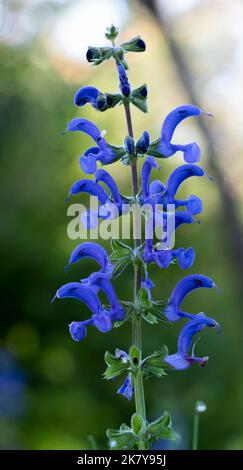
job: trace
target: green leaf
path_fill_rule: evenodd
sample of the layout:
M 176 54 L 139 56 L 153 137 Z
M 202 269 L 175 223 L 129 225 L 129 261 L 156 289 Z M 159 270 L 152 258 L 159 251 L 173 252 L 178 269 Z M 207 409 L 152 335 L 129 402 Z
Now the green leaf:
M 147 310 L 144 310 L 142 314 L 143 319 L 148 322 L 148 323 L 154 325 L 152 324 L 156 324 L 158 323 L 158 319 L 157 318 L 154 314 Z
M 123 248 L 129 250 L 131 253 L 132 249 L 129 245 L 125 244 L 122 240 L 118 239 L 112 239 L 111 242 L 111 246 L 113 250 L 115 250 Z
M 149 307 L 151 304 L 149 297 L 148 290 L 145 288 L 140 288 L 139 292 L 138 293 L 137 300 L 137 304 L 142 307 Z
M 172 422 L 170 414 L 166 411 L 165 411 L 163 415 L 159 418 L 150 424 L 149 425 L 147 429 L 151 436 L 150 441 L 154 441 L 161 438 L 164 439 L 175 440 L 179 438 L 180 437 L 172 428 Z
M 145 82 L 144 84 L 137 88 L 132 90 L 131 96 L 136 99 L 146 100 L 147 92 L 147 86 Z
M 129 258 L 131 255 L 131 251 L 124 248 L 123 249 L 119 249 L 111 253 L 110 258 L 111 261 L 121 260 L 125 258 Z
M 93 65 L 98 65 L 104 61 L 107 60 L 112 57 L 113 53 L 113 48 L 111 47 L 88 47 L 87 57 L 88 61 L 93 63 Z
M 147 104 L 146 100 L 144 99 L 137 98 L 133 96 L 132 97 L 132 93 L 130 97 L 130 102 L 140 110 L 145 113 L 148 111 Z
M 121 275 L 124 270 L 125 270 L 129 263 L 129 258 L 126 258 L 119 261 L 118 262 L 113 270 L 112 277 L 114 279 L 115 279 Z
M 143 434 L 146 430 L 146 424 L 142 417 L 138 414 L 136 413 L 132 415 L 131 421 L 131 425 L 133 432 L 135 435 L 139 435 Z
M 166 375 L 167 375 L 164 369 L 165 364 L 163 360 L 166 355 L 168 355 L 168 348 L 164 345 L 160 350 L 156 351 L 149 356 L 144 359 L 143 364 L 143 373 L 148 377 L 152 375 L 158 377 L 158 378 L 162 378 Z
M 127 52 L 142 52 L 145 50 L 145 46 L 144 41 L 141 41 L 141 37 L 139 36 L 137 36 L 128 41 L 123 43 L 120 47 L 121 47 Z
M 105 93 L 105 96 L 108 108 L 113 108 L 118 104 L 123 101 L 123 98 L 121 94 L 117 94 Z
M 130 367 L 130 363 L 128 362 L 123 362 L 121 358 L 116 358 L 116 356 L 106 351 L 105 356 L 105 361 L 108 367 L 104 373 L 104 378 L 108 380 L 109 380 L 120 375 L 120 374 L 124 372 Z
M 114 450 L 127 449 L 133 449 L 135 444 L 135 439 L 131 428 L 130 428 L 125 424 L 123 423 L 120 428 L 121 429 L 116 430 L 114 429 L 108 429 L 106 432 L 109 442 L 109 447 Z

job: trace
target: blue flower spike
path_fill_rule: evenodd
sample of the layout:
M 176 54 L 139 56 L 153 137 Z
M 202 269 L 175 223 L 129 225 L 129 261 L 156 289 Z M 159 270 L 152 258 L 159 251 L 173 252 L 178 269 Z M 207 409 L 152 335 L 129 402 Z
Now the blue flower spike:
M 177 435 L 172 428 L 170 416 L 167 412 L 150 424 L 146 416 L 143 380 L 152 376 L 163 377 L 171 370 L 186 370 L 196 363 L 203 368 L 208 363 L 208 355 L 200 356 L 195 353 L 199 333 L 210 328 L 219 328 L 218 323 L 203 312 L 197 313 L 183 305 L 188 295 L 198 289 L 211 289 L 216 287 L 212 279 L 203 274 L 190 274 L 179 280 L 167 301 L 154 299 L 155 283 L 153 282 L 151 264 L 160 269 L 175 269 L 188 270 L 194 265 L 196 254 L 194 248 L 188 244 L 184 248 L 177 239 L 183 226 L 187 225 L 189 231 L 192 224 L 201 222 L 196 217 L 203 212 L 203 201 L 194 193 L 184 198 L 179 196 L 180 189 L 190 184 L 192 178 L 199 179 L 207 175 L 200 165 L 201 151 L 197 142 L 182 144 L 174 142 L 174 134 L 178 126 L 186 119 L 194 117 L 200 119 L 206 116 L 212 116 L 193 104 L 185 104 L 172 110 L 164 120 L 159 138 L 152 142 L 148 130 L 137 135 L 130 110 L 131 104 L 146 114 L 148 90 L 146 83 L 141 83 L 136 89 L 131 86 L 126 58 L 128 52 L 144 52 L 146 48 L 144 40 L 139 36 L 117 45 L 118 28 L 112 25 L 106 30 L 105 36 L 110 43 L 104 46 L 89 46 L 86 57 L 89 63 L 96 66 L 113 59 L 117 74 L 117 93 L 102 92 L 94 86 L 81 86 L 74 95 L 74 105 L 80 108 L 90 105 L 95 111 L 105 111 L 119 105 L 124 108 L 127 130 L 120 147 L 110 144 L 106 139 L 106 131 L 84 117 L 76 117 L 68 122 L 65 132 L 86 134 L 92 141 L 89 147 L 81 150 L 80 163 L 81 177 L 71 185 L 67 200 L 72 196 L 79 198 L 86 195 L 96 198 L 96 207 L 89 208 L 80 215 L 81 221 L 88 229 L 100 229 L 99 224 L 112 227 L 112 222 L 137 207 L 142 211 L 138 215 L 133 212 L 133 224 L 141 229 L 141 235 L 134 237 L 132 246 L 110 231 L 112 254 L 108 253 L 99 243 L 88 240 L 81 242 L 73 249 L 65 271 L 75 264 L 83 271 L 83 264 L 91 260 L 98 265 L 87 277 L 80 275 L 77 282 L 68 282 L 58 289 L 54 299 L 76 299 L 82 304 L 81 315 L 69 324 L 69 331 L 73 341 L 82 342 L 92 326 L 102 333 L 107 333 L 129 321 L 132 325 L 132 343 L 128 349 L 129 354 L 122 349 L 115 349 L 115 354 L 106 351 L 105 360 L 107 368 L 103 376 L 108 380 L 123 375 L 117 393 L 130 401 L 134 398 L 136 410 L 131 419 L 131 428 L 123 423 L 119 429 L 107 429 L 110 448 L 117 450 L 147 450 L 159 438 L 177 439 Z M 141 350 L 142 338 L 142 321 L 160 328 L 159 320 L 172 327 L 177 322 L 182 324 L 174 354 L 169 354 L 166 346 L 155 351 L 144 358 Z M 132 194 L 122 195 L 116 180 L 106 166 L 116 163 L 119 172 L 119 163 L 130 167 L 132 182 Z M 129 265 L 133 267 L 134 272 L 132 300 L 119 298 L 116 280 Z M 181 152 L 185 163 L 172 170 L 166 182 L 164 178 L 164 167 L 160 168 L 157 159 L 173 157 L 177 152 Z M 121 296 L 126 294 L 125 284 L 129 278 L 120 281 Z M 117 125 L 122 127 L 123 119 L 118 118 Z M 94 176 L 83 177 L 83 173 Z M 120 218 L 117 223 L 120 232 Z M 123 169 L 125 179 L 127 169 Z

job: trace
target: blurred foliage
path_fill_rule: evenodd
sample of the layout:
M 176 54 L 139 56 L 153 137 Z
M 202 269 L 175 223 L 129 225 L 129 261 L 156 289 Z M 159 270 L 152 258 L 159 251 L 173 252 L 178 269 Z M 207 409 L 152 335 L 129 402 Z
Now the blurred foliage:
M 78 449 L 91 447 L 87 435 L 94 434 L 99 446 L 104 449 L 106 427 L 117 428 L 121 422 L 129 422 L 134 406 L 116 393 L 121 380 L 108 383 L 101 378 L 105 368 L 103 357 L 107 348 L 112 352 L 117 347 L 128 350 L 130 342 L 130 324 L 104 335 L 90 329 L 86 340 L 79 344 L 72 342 L 68 330 L 68 322 L 86 317 L 87 312 L 84 306 L 72 301 L 50 303 L 56 288 L 66 282 L 88 276 L 93 266 L 84 262 L 64 275 L 64 269 L 70 252 L 77 243 L 68 239 L 66 233 L 67 220 L 64 199 L 72 182 L 80 177 L 78 157 L 87 146 L 89 139 L 79 135 L 60 135 L 67 121 L 80 113 L 72 104 L 72 96 L 78 86 L 64 82 L 37 44 L 21 48 L 1 47 L 0 79 L 2 86 L 1 97 L 1 188 L 2 222 L 1 237 L 2 259 L 1 279 L 2 299 L 1 347 L 9 350 L 17 360 L 26 378 L 26 408 L 22 415 L 3 419 L 0 425 L 0 445 L 5 448 L 56 449 Z M 211 358 L 205 370 L 195 367 L 183 372 L 172 372 L 163 381 L 152 379 L 145 384 L 149 418 L 154 419 L 167 408 L 174 418 L 174 427 L 183 437 L 178 446 L 190 449 L 194 403 L 198 399 L 204 400 L 209 408 L 201 420 L 200 447 L 206 449 L 243 448 L 243 434 L 242 317 L 242 297 L 236 287 L 236 279 L 230 256 L 230 248 L 224 244 L 224 225 L 220 216 L 220 203 L 217 191 L 217 182 L 213 183 L 205 178 L 203 182 L 189 182 L 185 194 L 196 192 L 205 199 L 205 211 L 201 218 L 203 222 L 181 230 L 178 239 L 178 246 L 195 246 L 197 254 L 196 262 L 191 272 L 200 272 L 211 276 L 220 287 L 222 295 L 215 291 L 197 292 L 190 295 L 185 304 L 193 312 L 203 311 L 222 324 L 222 335 L 218 336 L 212 331 L 205 331 L 197 347 L 198 354 L 209 354 Z M 171 352 L 175 351 L 178 332 L 181 325 L 156 327 L 144 325 L 144 354 L 160 348 L 165 342 Z M 81 113 L 109 131 L 107 135 L 110 142 L 120 144 L 125 134 L 125 126 L 120 109 L 97 115 L 94 110 L 86 109 Z M 183 275 L 175 265 L 165 271 L 151 270 L 156 286 L 154 298 L 167 300 L 174 285 Z M 115 71 L 109 66 L 93 73 L 90 83 L 114 91 Z M 131 296 L 132 271 L 128 269 L 116 283 L 118 295 L 125 301 Z M 129 191 L 129 170 L 118 163 L 111 168 L 123 192 Z M 137 135 L 152 123 L 157 107 L 150 117 L 138 116 Z M 140 84 L 142 68 L 138 64 L 138 70 L 131 70 L 131 79 Z M 162 171 L 168 175 L 172 162 L 163 163 Z M 155 83 L 154 72 L 152 96 L 156 96 Z M 165 51 L 161 45 L 161 57 L 165 58 Z M 157 75 L 161 71 L 158 64 Z

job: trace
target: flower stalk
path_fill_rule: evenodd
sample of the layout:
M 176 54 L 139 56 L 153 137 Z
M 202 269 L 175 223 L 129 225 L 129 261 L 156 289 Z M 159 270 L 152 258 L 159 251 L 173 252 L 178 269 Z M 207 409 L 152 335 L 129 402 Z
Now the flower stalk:
M 134 377 L 134 388 L 136 412 L 141 417 L 144 422 L 146 422 L 146 414 L 144 390 L 143 376 L 141 368 L 136 373 Z M 142 363 L 142 324 L 140 312 L 132 317 L 132 344 L 136 346 L 140 353 L 140 360 Z M 134 265 L 134 301 L 135 303 L 141 284 L 141 261 L 137 259 Z M 139 190 L 137 166 L 137 158 L 134 159 L 131 165 L 131 172 L 132 188 L 134 199 L 138 194 Z M 129 103 L 124 104 L 128 133 L 130 137 L 134 138 L 134 137 L 130 107 Z M 138 445 L 139 449 L 143 450 L 147 449 L 147 444 L 144 440 L 139 440 Z M 136 211 L 134 211 L 134 223 L 135 227 L 140 223 Z M 138 248 L 141 242 L 142 241 L 136 238 L 134 240 L 134 249 Z M 138 233 L 136 229 L 134 233 Z

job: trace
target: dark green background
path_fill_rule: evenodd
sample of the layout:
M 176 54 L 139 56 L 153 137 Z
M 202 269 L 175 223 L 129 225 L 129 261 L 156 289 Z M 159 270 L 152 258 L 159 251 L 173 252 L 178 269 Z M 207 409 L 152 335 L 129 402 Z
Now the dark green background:
M 69 254 L 77 242 L 67 239 L 66 228 L 68 221 L 64 199 L 71 183 L 81 176 L 78 158 L 91 142 L 82 135 L 60 135 L 70 118 L 81 115 L 94 120 L 100 127 L 109 130 L 108 141 L 121 144 L 126 131 L 122 108 L 100 115 L 88 107 L 80 111 L 72 105 L 73 94 L 77 87 L 90 82 L 111 92 L 117 88 L 115 70 L 109 65 L 91 70 L 88 80 L 63 80 L 38 40 L 18 47 L 1 44 L 1 215 L 1 347 L 10 351 L 25 372 L 27 383 L 25 413 L 16 419 L 2 419 L 0 426 L 0 444 L 3 448 L 52 449 L 69 449 L 90 448 L 87 436 L 93 433 L 100 448 L 105 446 L 105 431 L 107 427 L 118 427 L 122 421 L 128 422 L 135 406 L 116 394 L 120 380 L 105 382 L 102 378 L 104 367 L 103 357 L 106 350 L 114 351 L 116 347 L 127 349 L 130 343 L 130 324 L 104 335 L 90 328 L 86 341 L 78 344 L 71 341 L 68 331 L 68 323 L 85 317 L 88 312 L 84 306 L 74 301 L 50 302 L 57 288 L 66 282 L 87 276 L 95 266 L 84 262 L 64 273 Z M 221 290 L 221 295 L 215 290 L 192 293 L 185 304 L 194 313 L 203 311 L 223 325 L 221 335 L 205 330 L 197 347 L 197 354 L 210 354 L 210 360 L 206 368 L 193 367 L 185 372 L 172 372 L 163 380 L 152 379 L 145 384 L 148 415 L 152 420 L 166 409 L 171 412 L 175 429 L 184 436 L 177 447 L 190 448 L 194 404 L 197 399 L 205 401 L 209 410 L 201 417 L 200 447 L 206 449 L 243 448 L 242 311 L 242 293 L 239 287 L 239 276 L 231 257 L 231 248 L 226 239 L 227 222 L 224 218 L 216 181 L 212 183 L 207 179 L 185 184 L 185 194 L 196 191 L 206 202 L 201 224 L 180 230 L 178 246 L 195 246 L 197 253 L 196 263 L 189 273 L 201 272 L 213 278 Z M 180 326 L 146 326 L 143 331 L 145 354 L 166 343 L 172 353 L 175 349 Z M 165 271 L 151 270 L 156 286 L 154 297 L 167 300 L 174 285 L 183 275 L 175 265 Z M 146 69 L 150 51 L 131 60 L 131 78 L 138 86 L 146 79 L 150 86 L 149 75 Z M 128 269 L 116 283 L 117 292 L 121 299 L 128 300 L 131 295 L 132 272 Z M 135 135 L 149 127 L 154 138 L 158 135 L 159 124 L 152 125 L 156 112 L 152 107 L 152 115 L 139 115 Z M 154 78 L 151 87 L 151 99 L 161 100 L 161 121 L 173 103 L 163 106 L 163 97 L 167 92 L 174 93 L 167 80 L 167 90 L 155 86 Z M 117 175 L 122 193 L 130 191 L 129 170 L 118 163 L 112 168 L 113 176 Z M 154 53 L 154 74 L 161 74 L 161 68 L 171 67 L 165 46 L 161 38 L 160 55 Z M 163 180 L 175 162 L 163 162 L 162 174 Z M 183 99 L 178 85 L 178 103 Z M 133 114 L 135 120 L 138 115 L 136 110 Z

